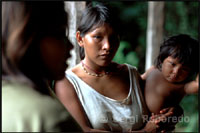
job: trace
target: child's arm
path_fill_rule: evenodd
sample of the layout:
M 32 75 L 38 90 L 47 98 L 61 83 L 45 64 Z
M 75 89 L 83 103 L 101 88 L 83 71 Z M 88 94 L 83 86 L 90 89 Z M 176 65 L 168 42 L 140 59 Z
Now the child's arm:
M 196 78 L 196 80 L 190 82 L 185 85 L 184 88 L 185 94 L 191 94 L 198 93 L 199 83 L 199 73 Z
M 155 66 L 151 66 L 146 72 L 141 75 L 141 78 L 144 80 L 146 80 L 147 76 L 151 71 L 155 69 Z

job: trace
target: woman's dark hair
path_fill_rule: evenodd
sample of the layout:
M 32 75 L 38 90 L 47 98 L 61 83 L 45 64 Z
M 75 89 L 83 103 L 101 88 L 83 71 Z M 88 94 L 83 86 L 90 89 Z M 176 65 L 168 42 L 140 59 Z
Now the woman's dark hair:
M 81 17 L 79 25 L 77 29 L 77 31 L 80 31 L 80 34 L 82 37 L 89 32 L 93 30 L 98 27 L 102 26 L 105 23 L 110 25 L 116 33 L 116 34 L 120 35 L 120 32 L 119 19 L 116 13 L 114 8 L 109 5 L 105 3 L 104 4 L 102 3 L 97 2 L 96 4 L 89 4 L 83 12 Z M 84 54 L 83 49 L 84 48 L 80 49 L 80 54 Z M 81 55 L 81 59 L 83 59 L 84 55 Z
M 173 58 L 177 58 L 181 64 L 188 66 L 190 68 L 191 68 L 190 76 L 198 72 L 199 66 L 199 42 L 188 35 L 184 34 L 180 34 L 175 36 L 170 37 L 162 43 L 159 54 L 156 60 L 155 61 L 155 66 L 160 70 L 162 66 L 163 61 L 169 56 L 172 56 Z
M 47 93 L 46 84 L 44 80 L 49 79 L 45 75 L 46 70 L 42 61 L 41 62 L 40 47 L 40 42 L 44 37 L 51 36 L 57 36 L 54 31 L 58 28 L 62 26 L 68 26 L 67 19 L 68 21 L 67 15 L 64 8 L 64 2 L 2 2 L 2 77 L 4 80 L 11 81 L 16 80 L 19 82 L 30 85 L 37 89 L 41 88 L 39 91 L 43 93 Z

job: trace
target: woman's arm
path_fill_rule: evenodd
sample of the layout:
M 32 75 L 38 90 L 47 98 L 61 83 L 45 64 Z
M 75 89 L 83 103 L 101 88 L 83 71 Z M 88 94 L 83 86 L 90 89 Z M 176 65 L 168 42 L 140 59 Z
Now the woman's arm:
M 89 132 L 87 131 L 91 131 L 90 125 L 86 115 L 85 114 L 84 110 L 80 102 L 73 86 L 69 81 L 67 78 L 65 78 L 61 80 L 55 82 L 55 92 L 60 101 L 61 101 L 66 108 L 69 112 L 74 118 L 76 120 L 83 130 L 84 131 Z
M 69 112 L 74 118 L 78 123 L 80 125 L 84 132 L 108 132 L 103 130 L 97 129 L 92 129 L 90 125 L 89 121 L 86 115 L 77 95 L 73 86 L 67 78 L 65 78 L 61 80 L 55 82 L 55 92 L 57 96 L 64 105 Z

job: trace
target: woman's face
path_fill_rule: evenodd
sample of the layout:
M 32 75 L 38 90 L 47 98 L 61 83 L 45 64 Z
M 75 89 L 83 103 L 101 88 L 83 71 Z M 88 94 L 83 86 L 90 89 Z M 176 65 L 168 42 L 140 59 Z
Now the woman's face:
M 190 71 L 189 67 L 183 65 L 179 63 L 178 59 L 176 58 L 174 58 L 170 56 L 168 57 L 163 61 L 162 66 L 162 71 L 163 75 L 167 81 L 174 83 L 176 83 L 184 81 L 188 76 L 190 72 Z
M 81 44 L 82 42 L 85 52 L 85 56 L 86 60 L 88 60 L 92 61 L 101 66 L 107 66 L 112 60 L 119 46 L 119 37 L 114 31 L 108 24 L 101 25 L 103 26 L 98 27 L 90 32 L 89 32 L 80 40 L 82 40 Z
M 43 39 L 42 39 L 40 47 L 41 55 L 42 60 L 45 66 L 47 74 L 46 76 L 50 79 L 61 79 L 64 77 L 65 71 L 68 66 L 66 63 L 66 60 L 71 57 L 70 52 L 70 51 L 73 47 L 72 45 L 67 38 L 65 34 L 65 29 L 63 29 L 62 34 L 60 34 L 58 33 L 59 36 L 52 36 L 46 37 Z

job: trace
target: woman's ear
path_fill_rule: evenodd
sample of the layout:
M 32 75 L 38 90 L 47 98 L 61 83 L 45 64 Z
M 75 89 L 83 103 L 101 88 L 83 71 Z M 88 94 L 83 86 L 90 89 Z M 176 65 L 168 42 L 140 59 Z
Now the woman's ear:
M 77 31 L 76 34 L 76 38 L 78 43 L 80 47 L 83 47 L 84 46 L 83 41 L 83 37 L 81 37 L 80 32 L 81 31 Z

